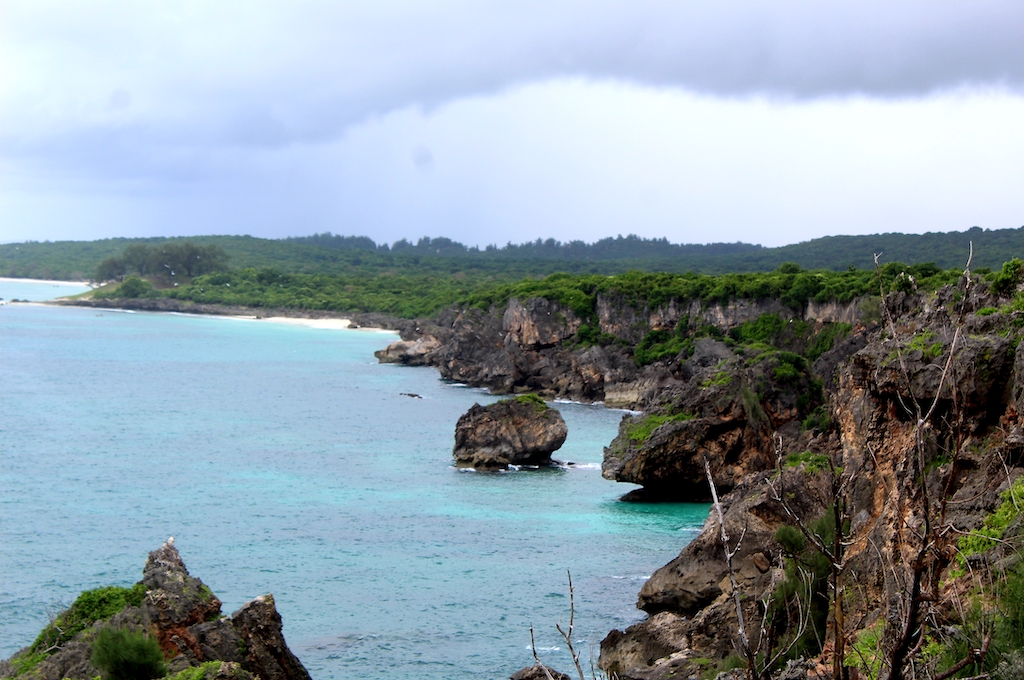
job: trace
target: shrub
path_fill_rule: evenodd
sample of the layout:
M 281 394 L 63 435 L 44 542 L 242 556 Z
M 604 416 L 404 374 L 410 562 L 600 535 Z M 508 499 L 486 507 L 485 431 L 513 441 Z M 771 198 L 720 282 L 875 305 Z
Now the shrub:
M 793 642 L 792 648 L 779 662 L 789 659 L 817 654 L 825 637 L 829 607 L 829 578 L 831 567 L 828 559 L 809 543 L 801 530 L 793 525 L 783 525 L 776 530 L 775 539 L 783 548 L 785 556 L 785 578 L 774 591 L 767 611 L 766 628 L 771 640 L 778 642 L 781 649 Z M 829 545 L 836 536 L 832 510 L 828 508 L 823 515 L 810 526 L 810 532 Z M 800 637 L 793 640 L 799 631 L 798 620 L 807 615 L 809 625 Z
M 820 331 L 810 344 L 805 352 L 807 359 L 813 362 L 824 353 L 832 349 L 836 340 L 844 338 L 852 331 L 852 326 L 847 323 L 834 323 L 826 326 Z
M 808 451 L 788 454 L 785 460 L 786 467 L 796 467 L 803 465 L 806 472 L 813 474 L 828 469 L 830 461 L 828 456 L 824 454 L 818 454 Z
M 111 297 L 122 298 L 133 298 L 146 297 L 150 295 L 154 292 L 153 286 L 148 282 L 133 276 L 124 281 L 120 286 L 111 293 Z
M 539 396 L 533 393 L 526 393 L 512 398 L 512 401 L 527 405 L 533 406 L 537 412 L 542 412 L 547 411 L 549 407 L 545 401 Z
M 97 635 L 92 645 L 91 663 L 101 671 L 104 680 L 150 680 L 164 676 L 169 672 L 161 650 L 157 641 L 142 633 L 137 633 L 124 629 L 103 628 Z
M 690 420 L 695 417 L 693 414 L 683 413 L 672 415 L 648 415 L 638 422 L 627 427 L 627 436 L 633 441 L 639 443 L 643 443 L 647 441 L 653 433 L 657 429 L 667 422 L 682 422 Z
M 65 643 L 79 632 L 91 626 L 94 622 L 106 619 L 118 613 L 128 606 L 140 606 L 146 594 L 146 588 L 141 582 L 130 588 L 110 586 L 82 592 L 68 609 L 63 612 L 41 632 L 30 648 L 33 653 L 44 652 Z
M 825 406 L 818 406 L 802 421 L 802 430 L 807 431 L 822 432 L 826 431 L 831 423 L 831 419 L 828 411 Z
M 638 366 L 648 365 L 666 357 L 674 357 L 682 353 L 689 354 L 693 351 L 693 338 L 686 337 L 688 326 L 688 317 L 678 323 L 674 332 L 666 330 L 653 330 L 647 333 L 634 348 L 634 359 Z
M 231 664 L 221 661 L 208 661 L 198 666 L 190 667 L 171 675 L 167 676 L 167 680 L 202 680 L 217 677 L 219 673 L 222 677 L 242 677 L 246 674 L 238 664 Z
M 994 294 L 1002 296 L 1009 296 L 1019 284 L 1024 276 L 1024 262 L 1017 258 L 1013 259 L 1003 264 L 1001 272 L 995 275 L 992 283 L 991 290 Z
M 718 371 L 715 375 L 703 381 L 700 386 L 703 390 L 714 386 L 725 386 L 729 384 L 732 378 L 731 374 L 726 371 Z
M 965 566 L 967 557 L 987 550 L 995 545 L 997 540 L 1001 539 L 1007 527 L 1021 512 L 1021 505 L 1024 501 L 1024 476 L 1016 480 L 1010 488 L 1001 495 L 1002 502 L 998 508 L 990 515 L 985 518 L 982 527 L 966 535 L 960 537 L 958 543 L 959 551 L 957 557 L 961 567 Z

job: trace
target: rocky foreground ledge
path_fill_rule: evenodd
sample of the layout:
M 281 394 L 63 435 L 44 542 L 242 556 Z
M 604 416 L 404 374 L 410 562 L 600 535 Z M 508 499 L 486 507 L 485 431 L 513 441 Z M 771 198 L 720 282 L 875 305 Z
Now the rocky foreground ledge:
M 58 615 L 33 644 L 0 663 L 0 678 L 23 678 L 35 680 L 91 680 L 102 674 L 92 663 L 93 643 L 106 628 L 148 635 L 159 644 L 171 676 L 180 675 L 191 680 L 220 678 L 238 680 L 310 680 L 310 676 L 297 657 L 289 650 L 282 633 L 282 621 L 271 594 L 261 596 L 247 603 L 229 617 L 221 613 L 221 602 L 200 579 L 190 576 L 171 538 L 148 556 L 141 581 L 132 589 L 103 588 L 83 593 L 69 609 Z

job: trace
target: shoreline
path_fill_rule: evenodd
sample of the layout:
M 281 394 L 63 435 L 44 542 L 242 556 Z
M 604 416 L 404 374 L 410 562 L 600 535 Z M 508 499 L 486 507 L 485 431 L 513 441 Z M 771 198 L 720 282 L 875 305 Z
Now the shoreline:
M 215 317 L 245 321 L 260 321 L 327 330 L 367 330 L 401 334 L 405 329 L 416 326 L 415 321 L 377 313 L 360 313 L 348 314 L 325 310 L 301 310 L 286 308 L 267 309 L 228 305 L 184 302 L 167 298 L 105 299 L 58 298 L 52 300 L 38 301 L 34 303 L 62 307 L 79 307 L 137 312 L 156 312 L 192 316 Z
M 86 287 L 92 289 L 93 287 L 89 281 L 74 281 L 52 280 L 26 278 L 6 277 L 0 277 L 0 282 L 29 283 L 59 285 L 70 285 Z

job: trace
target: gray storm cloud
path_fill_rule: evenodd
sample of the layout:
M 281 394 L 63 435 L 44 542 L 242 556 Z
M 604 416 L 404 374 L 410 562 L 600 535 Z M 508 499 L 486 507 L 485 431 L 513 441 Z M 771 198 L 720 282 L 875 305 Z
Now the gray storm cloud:
M 1017 0 L 702 1 L 666 0 L 400 0 L 265 0 L 90 0 L 86 2 L 0 0 L 0 240 L 136 234 L 243 233 L 277 236 L 332 229 L 390 240 L 433 234 L 479 244 L 545 237 L 590 239 L 631 232 L 685 241 L 714 239 L 780 243 L 827 233 L 1019 225 L 1024 89 L 1024 2 Z
M 278 145 L 334 138 L 352 124 L 408 106 L 434 107 L 463 97 L 492 93 L 512 85 L 563 77 L 622 80 L 725 97 L 756 95 L 797 99 L 854 95 L 887 98 L 915 97 L 967 86 L 1024 90 L 1024 3 L 991 1 L 867 2 L 521 2 L 317 3 L 245 3 L 6 3 L 0 57 L 15 81 L 0 90 L 2 143 L 9 153 L 78 144 L 67 136 L 102 130 L 162 144 Z

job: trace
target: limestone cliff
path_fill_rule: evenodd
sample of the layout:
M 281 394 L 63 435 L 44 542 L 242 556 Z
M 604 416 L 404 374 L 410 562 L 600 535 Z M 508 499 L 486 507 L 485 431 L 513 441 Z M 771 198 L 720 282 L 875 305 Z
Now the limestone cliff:
M 976 645 L 963 672 L 989 669 L 994 677 L 1015 677 L 1012 654 L 989 643 L 998 633 L 972 635 L 966 608 L 984 592 L 990 593 L 976 616 L 1003 620 L 1007 615 L 991 594 L 1016 566 L 1017 521 L 988 544 L 964 542 L 1002 502 L 1006 513 L 1015 514 L 1007 490 L 1023 472 L 1024 352 L 1018 351 L 1024 314 L 995 312 L 1001 302 L 976 280 L 964 295 L 965 281 L 934 294 L 900 293 L 886 299 L 894 323 L 860 330 L 861 339 L 848 342 L 816 366 L 832 372 L 822 384 L 830 421 L 815 435 L 784 424 L 766 408 L 776 438 L 756 443 L 746 469 L 738 473 L 720 463 L 714 477 L 731 490 L 722 500 L 728 536 L 742 541 L 732 561 L 749 638 L 762 649 L 762 660 L 794 635 L 795 614 L 785 603 L 798 564 L 812 564 L 816 550 L 792 547 L 779 528 L 821 525 L 835 513 L 842 528 L 834 561 L 842 566 L 836 577 L 825 560 L 816 592 L 820 592 L 819 642 L 802 647 L 802 655 L 817 656 L 818 671 L 831 677 L 836 662 L 836 629 L 840 625 L 847 674 L 895 678 L 912 666 L 929 678 L 952 666 L 940 650 Z M 623 631 L 614 631 L 602 642 L 600 666 L 620 678 L 688 677 L 737 652 L 738 621 L 718 521 L 712 513 L 699 536 L 644 584 L 637 602 L 651 617 Z M 693 439 L 700 436 L 696 418 L 657 429 L 649 447 L 652 461 L 662 448 L 675 451 L 677 465 L 694 465 Z M 807 664 L 790 667 L 784 677 L 821 677 Z M 702 446 L 701 455 L 710 457 L 728 444 L 728 437 Z M 829 593 L 837 578 L 843 598 L 839 609 Z

